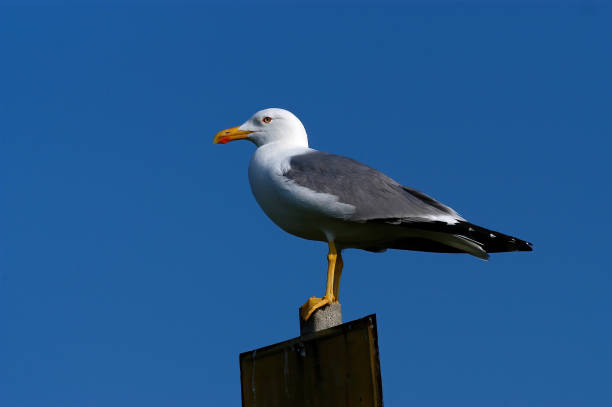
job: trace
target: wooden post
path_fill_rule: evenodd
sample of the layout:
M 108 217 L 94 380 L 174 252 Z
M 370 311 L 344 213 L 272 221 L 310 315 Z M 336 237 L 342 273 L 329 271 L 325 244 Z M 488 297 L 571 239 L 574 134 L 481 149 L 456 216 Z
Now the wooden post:
M 376 315 L 371 315 L 364 318 L 322 330 L 306 334 L 290 340 L 241 354 L 240 359 L 242 398 L 243 407 L 263 406 L 268 407 L 351 407 L 358 406 L 383 407 L 377 336 Z

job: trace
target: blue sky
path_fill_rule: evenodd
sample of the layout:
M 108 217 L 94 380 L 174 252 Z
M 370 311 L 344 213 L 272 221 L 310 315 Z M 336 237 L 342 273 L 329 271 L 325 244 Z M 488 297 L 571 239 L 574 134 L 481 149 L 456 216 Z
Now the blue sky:
M 351 156 L 443 201 L 477 224 L 533 241 L 535 252 L 493 255 L 489 263 L 467 256 L 392 251 L 382 254 L 346 251 L 341 296 L 345 322 L 376 312 L 378 319 L 384 397 L 387 406 L 609 406 L 612 402 L 610 235 L 610 150 L 612 89 L 611 10 L 596 3 L 542 2 L 533 7 L 463 2 L 462 6 L 440 1 L 433 5 L 334 7 L 283 6 L 272 3 L 226 7 L 197 4 L 143 6 L 0 6 L 0 319 L 0 405 L 10 407 L 49 406 L 207 406 L 240 404 L 238 353 L 297 336 L 297 308 L 310 296 L 324 293 L 326 246 L 287 235 L 266 218 L 252 197 L 246 176 L 252 145 L 245 142 L 213 147 L 212 138 L 218 130 L 238 125 L 260 108 L 284 106 L 303 120 L 314 148 Z

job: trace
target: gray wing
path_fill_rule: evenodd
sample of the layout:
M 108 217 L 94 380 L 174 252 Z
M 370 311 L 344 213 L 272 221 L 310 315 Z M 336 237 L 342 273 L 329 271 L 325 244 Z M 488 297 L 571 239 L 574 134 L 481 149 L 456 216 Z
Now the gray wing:
M 283 175 L 301 186 L 320 193 L 325 193 L 337 196 L 340 202 L 352 205 L 357 209 L 350 220 L 359 221 L 386 220 L 401 222 L 429 222 L 442 221 L 450 223 L 463 219 L 451 208 L 440 203 L 421 192 L 401 185 L 381 172 L 347 157 L 322 152 L 315 151 L 294 156 L 290 159 L 289 168 Z

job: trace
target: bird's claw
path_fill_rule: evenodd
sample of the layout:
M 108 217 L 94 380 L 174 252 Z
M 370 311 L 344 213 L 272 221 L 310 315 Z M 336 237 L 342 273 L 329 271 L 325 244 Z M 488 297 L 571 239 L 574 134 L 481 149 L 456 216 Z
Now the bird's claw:
M 307 321 L 314 312 L 318 309 L 326 305 L 336 302 L 332 295 L 330 298 L 326 296 L 322 298 L 314 297 L 310 297 L 300 308 L 300 315 L 303 321 Z

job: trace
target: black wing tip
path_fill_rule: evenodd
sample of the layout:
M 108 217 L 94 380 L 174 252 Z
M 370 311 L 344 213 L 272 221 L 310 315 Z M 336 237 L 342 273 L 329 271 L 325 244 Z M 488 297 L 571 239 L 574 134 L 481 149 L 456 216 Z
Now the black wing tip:
M 422 230 L 439 232 L 463 236 L 474 241 L 487 253 L 516 252 L 520 251 L 525 252 L 533 251 L 533 243 L 508 235 L 481 227 L 466 221 L 460 221 L 454 224 L 450 224 L 442 221 L 437 221 L 423 220 L 419 221 L 402 218 L 379 218 L 363 220 L 364 223 L 382 223 L 413 228 Z M 413 239 L 402 239 L 389 247 L 395 249 L 414 250 L 434 252 L 461 252 L 461 250 L 454 249 L 442 244 L 433 243 L 424 239 Z
M 459 223 L 465 228 L 467 228 L 467 235 L 482 244 L 485 250 L 489 253 L 524 251 L 533 251 L 533 243 L 505 234 L 478 226 L 466 221 Z
M 513 251 L 533 251 L 533 243 L 513 237 L 509 237 L 509 242 L 514 245 L 515 245 L 515 250 Z
M 530 242 L 524 241 L 520 241 L 516 251 L 522 251 L 529 252 L 533 251 L 533 244 Z

